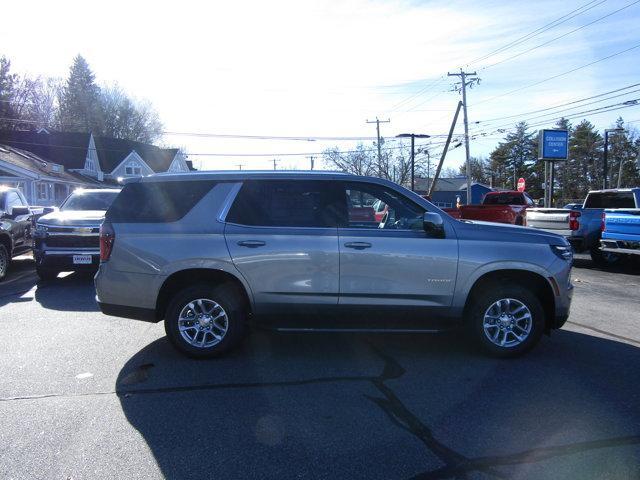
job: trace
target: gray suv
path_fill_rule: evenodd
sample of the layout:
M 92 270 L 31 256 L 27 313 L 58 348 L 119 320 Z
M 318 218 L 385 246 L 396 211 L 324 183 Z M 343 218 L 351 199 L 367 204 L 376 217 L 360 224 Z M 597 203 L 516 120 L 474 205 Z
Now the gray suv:
M 101 263 L 95 281 L 99 306 L 105 314 L 156 322 L 164 319 L 167 336 L 175 347 L 191 357 L 212 357 L 223 353 L 240 343 L 249 324 L 282 331 L 432 332 L 455 326 L 463 327 L 487 352 L 500 356 L 514 356 L 534 347 L 543 333 L 562 326 L 568 317 L 572 291 L 570 276 L 572 257 L 570 245 L 562 236 L 517 226 L 455 220 L 415 193 L 386 180 L 325 172 L 203 172 L 199 173 L 154 175 L 126 184 L 106 214 L 100 237 Z M 388 206 L 380 220 L 372 206 L 379 201 Z

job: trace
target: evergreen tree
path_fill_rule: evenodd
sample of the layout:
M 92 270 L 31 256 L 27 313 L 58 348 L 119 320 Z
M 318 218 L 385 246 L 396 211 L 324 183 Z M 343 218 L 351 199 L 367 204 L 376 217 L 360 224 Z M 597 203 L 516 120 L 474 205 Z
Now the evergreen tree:
M 588 190 L 601 188 L 602 184 L 603 138 L 589 121 L 583 120 L 572 130 L 569 142 L 569 159 L 566 164 L 565 181 L 562 186 L 562 191 L 564 199 L 577 199 L 584 198 Z
M 69 75 L 60 95 L 59 102 L 58 123 L 61 130 L 67 131 L 100 132 L 102 128 L 102 110 L 100 98 L 100 89 L 95 82 L 95 77 L 87 62 L 82 56 L 78 55 L 74 59 Z
M 528 127 L 526 122 L 520 122 L 515 125 L 514 131 L 507 134 L 505 138 L 490 155 L 491 163 L 491 170 L 496 180 L 496 186 L 515 189 L 518 178 L 523 177 L 528 179 L 528 184 L 535 189 L 540 189 L 541 178 L 532 175 L 537 159 L 537 152 L 535 134 L 528 132 Z

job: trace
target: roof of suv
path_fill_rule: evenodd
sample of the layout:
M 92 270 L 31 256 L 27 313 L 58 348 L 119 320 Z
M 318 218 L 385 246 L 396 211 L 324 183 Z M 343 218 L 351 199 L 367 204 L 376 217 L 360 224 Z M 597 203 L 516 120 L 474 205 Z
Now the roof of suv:
M 351 178 L 356 179 L 371 178 L 373 177 L 364 177 L 336 171 L 272 171 L 268 170 L 262 171 L 246 171 L 201 171 L 185 173 L 162 173 L 134 179 L 125 179 L 126 183 L 133 182 L 173 181 L 202 180 L 210 180 L 214 179 L 231 180 L 260 179 L 309 179 L 313 178 L 338 179 L 346 179 Z

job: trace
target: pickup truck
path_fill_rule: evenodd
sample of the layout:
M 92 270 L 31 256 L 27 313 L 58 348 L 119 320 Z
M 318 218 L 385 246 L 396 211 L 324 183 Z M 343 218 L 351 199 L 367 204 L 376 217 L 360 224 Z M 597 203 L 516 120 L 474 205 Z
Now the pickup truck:
M 481 205 L 465 205 L 458 208 L 448 208 L 444 210 L 456 219 L 477 220 L 518 225 L 526 225 L 526 209 L 536 206 L 534 202 L 526 193 L 517 191 L 499 191 L 497 192 L 488 192 L 484 197 Z
M 0 280 L 5 278 L 11 262 L 14 257 L 30 252 L 32 248 L 32 228 L 34 217 L 40 215 L 44 212 L 44 207 L 30 207 L 23 194 L 18 188 L 8 187 L 0 187 Z
M 623 209 L 605 210 L 604 215 L 604 223 L 601 238 L 601 250 L 607 254 L 614 257 L 609 260 L 613 263 L 617 259 L 621 260 L 627 256 L 633 255 L 638 260 L 640 260 L 640 208 L 634 209 Z
M 78 189 L 73 192 L 62 204 L 58 210 L 38 218 L 34 234 L 34 256 L 36 263 L 36 272 L 41 280 L 54 280 L 61 271 L 96 270 L 99 262 L 99 231 L 106 211 L 119 193 L 120 189 Z
M 604 267 L 618 261 L 614 257 L 601 250 L 600 243 L 602 226 L 605 209 L 633 209 L 640 208 L 640 187 L 631 189 L 614 189 L 590 191 L 586 197 L 582 209 L 569 209 L 537 208 L 529 209 L 527 213 L 527 226 L 563 235 L 569 241 L 576 252 L 589 252 L 594 263 Z

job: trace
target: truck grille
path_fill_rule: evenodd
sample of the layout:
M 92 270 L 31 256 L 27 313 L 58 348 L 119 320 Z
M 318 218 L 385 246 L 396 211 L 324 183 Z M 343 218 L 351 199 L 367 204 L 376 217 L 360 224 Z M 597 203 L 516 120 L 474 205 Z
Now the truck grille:
M 66 235 L 56 235 L 46 237 L 46 245 L 50 247 L 69 248 L 92 248 L 99 249 L 99 235 L 86 236 Z

